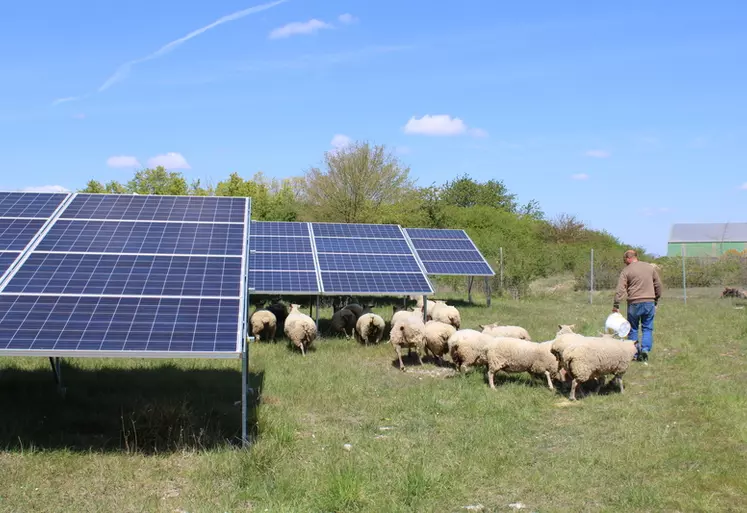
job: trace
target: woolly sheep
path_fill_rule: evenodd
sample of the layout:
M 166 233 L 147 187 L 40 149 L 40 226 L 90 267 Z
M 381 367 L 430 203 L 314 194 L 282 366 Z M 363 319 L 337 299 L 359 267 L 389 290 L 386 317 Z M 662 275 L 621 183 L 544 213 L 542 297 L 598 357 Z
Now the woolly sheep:
M 424 296 L 414 296 L 410 295 L 409 298 L 416 301 L 415 311 L 419 312 L 422 319 L 423 313 L 424 302 L 425 303 L 426 309 L 426 320 L 432 320 L 433 312 L 437 305 L 436 301 L 432 300 L 424 300 Z
M 486 347 L 494 342 L 495 338 L 473 329 L 463 329 L 457 331 L 449 337 L 448 342 L 449 352 L 452 360 L 459 371 L 466 371 L 469 366 L 486 365 Z
M 405 367 L 402 360 L 401 349 L 404 347 L 411 348 L 415 348 L 418 359 L 421 365 L 423 364 L 422 358 L 422 354 L 425 350 L 425 326 L 421 319 L 414 316 L 395 324 L 392 328 L 390 336 L 390 342 L 393 346 L 398 357 L 400 370 L 404 371 Z
M 494 323 L 489 325 L 479 325 L 483 333 L 495 337 L 507 337 L 528 340 L 532 340 L 528 332 L 525 328 L 519 326 L 501 325 Z
M 342 310 L 347 310 L 352 312 L 355 316 L 355 317 L 356 322 L 364 312 L 364 308 L 360 305 L 355 303 L 350 303 L 342 308 Z
M 271 312 L 275 315 L 277 323 L 279 324 L 283 324 L 288 315 L 288 309 L 286 305 L 280 302 L 275 302 L 263 308 Z
M 300 348 L 303 355 L 305 356 L 305 351 L 311 346 L 317 335 L 317 330 L 313 319 L 309 316 L 300 312 L 300 305 L 296 304 L 292 304 L 291 309 L 285 321 L 284 332 L 293 345 Z
M 350 338 L 355 330 L 357 317 L 353 311 L 346 308 L 342 308 L 333 314 L 330 325 L 331 332 L 334 334 L 344 334 L 346 338 Z
M 431 352 L 439 364 L 442 362 L 442 356 L 449 352 L 448 339 L 456 332 L 456 328 L 452 325 L 434 320 L 425 323 L 425 346 L 427 350 Z
M 392 327 L 396 324 L 404 321 L 412 317 L 422 320 L 422 314 L 419 312 L 407 310 L 400 310 L 395 312 L 392 317 L 390 323 Z
M 385 329 L 385 322 L 381 316 L 373 313 L 367 313 L 360 316 L 355 326 L 354 332 L 356 341 L 367 345 L 370 343 L 377 344 L 382 340 Z
M 251 332 L 254 337 L 256 342 L 260 342 L 263 338 L 263 334 L 266 334 L 265 340 L 274 340 L 277 326 L 277 320 L 275 315 L 270 311 L 261 309 L 257 309 L 251 316 L 249 321 L 251 326 Z
M 434 301 L 435 304 L 432 312 L 428 312 L 432 320 L 452 325 L 455 329 L 459 329 L 461 325 L 461 320 L 460 313 L 456 307 L 449 305 L 442 301 Z
M 550 350 L 553 341 L 539 343 L 517 338 L 503 337 L 496 337 L 494 343 L 486 346 L 486 357 L 488 368 L 488 379 L 490 388 L 495 389 L 494 380 L 494 374 L 500 370 L 510 373 L 527 372 L 536 376 L 546 376 L 549 389 L 554 390 L 552 380 L 560 378 L 560 368 L 557 360 Z
M 586 382 L 593 378 L 602 378 L 606 375 L 613 374 L 622 394 L 624 390 L 622 377 L 627 370 L 637 351 L 635 340 L 623 340 L 611 342 L 600 338 L 587 337 L 591 340 L 584 344 L 567 349 L 563 356 L 565 360 L 569 375 L 572 379 L 571 390 L 569 400 L 575 400 L 575 392 L 578 384 Z M 598 392 L 602 382 L 600 381 L 596 390 Z

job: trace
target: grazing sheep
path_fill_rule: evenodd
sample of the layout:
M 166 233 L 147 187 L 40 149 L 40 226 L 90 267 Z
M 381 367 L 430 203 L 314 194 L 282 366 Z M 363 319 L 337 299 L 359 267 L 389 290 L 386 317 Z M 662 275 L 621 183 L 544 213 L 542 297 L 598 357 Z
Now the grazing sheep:
M 433 311 L 436 307 L 437 303 L 433 300 L 425 300 L 426 312 L 426 321 L 432 320 Z M 423 295 L 417 296 L 412 296 L 412 295 L 408 298 L 416 301 L 415 311 L 419 311 L 421 318 L 423 317 L 424 297 Z
M 347 310 L 352 312 L 355 316 L 355 321 L 357 321 L 360 316 L 364 313 L 364 309 L 361 305 L 354 303 L 350 303 L 342 308 L 342 310 Z
M 721 298 L 732 297 L 740 299 L 747 299 L 747 291 L 741 290 L 737 288 L 725 287 L 721 294 Z
M 554 391 L 552 379 L 560 379 L 560 368 L 557 360 L 550 350 L 553 341 L 539 343 L 516 338 L 504 337 L 497 337 L 494 344 L 486 345 L 486 357 L 488 368 L 488 379 L 490 388 L 495 389 L 494 380 L 494 374 L 499 371 L 511 373 L 527 372 L 535 376 L 546 376 L 548 387 Z
M 369 343 L 378 344 L 383 337 L 385 329 L 385 321 L 379 315 L 372 313 L 365 313 L 358 318 L 354 332 L 356 341 L 368 345 Z
M 461 325 L 461 320 L 460 313 L 456 307 L 447 304 L 443 301 L 434 301 L 433 311 L 429 313 L 432 320 L 452 325 L 455 329 L 459 329 Z
M 284 332 L 284 322 L 288 315 L 288 307 L 280 301 L 276 301 L 276 302 L 266 305 L 264 309 L 269 311 L 273 313 L 276 317 L 276 321 L 277 329 Z
M 569 400 L 575 400 L 575 392 L 578 384 L 586 382 L 593 378 L 601 378 L 612 373 L 619 386 L 620 392 L 624 392 L 622 377 L 627 370 L 637 351 L 636 344 L 634 340 L 623 340 L 612 342 L 598 338 L 589 337 L 590 341 L 585 344 L 569 348 L 565 351 L 563 356 L 566 363 L 569 375 L 572 379 L 571 390 Z M 597 386 L 596 393 L 601 387 L 601 380 Z
M 450 324 L 434 320 L 425 323 L 425 346 L 427 350 L 431 352 L 436 359 L 439 365 L 442 363 L 442 356 L 449 352 L 448 339 L 456 332 L 456 328 Z
M 394 312 L 394 313 L 391 319 L 390 323 L 392 327 L 396 324 L 412 317 L 420 319 L 422 322 L 422 313 L 420 312 L 408 310 L 398 310 Z
M 346 308 L 344 308 L 335 312 L 332 317 L 330 327 L 332 334 L 344 334 L 346 338 L 350 338 L 355 330 L 356 322 L 358 319 L 353 311 Z
M 251 326 L 251 332 L 254 337 L 256 342 L 260 342 L 263 338 L 263 335 L 266 334 L 265 340 L 274 340 L 277 326 L 277 320 L 274 314 L 270 310 L 257 309 L 252 314 L 249 321 Z
M 466 371 L 469 366 L 486 365 L 486 350 L 487 346 L 494 343 L 495 339 L 488 335 L 472 329 L 457 330 L 447 341 L 451 358 L 457 368 L 461 372 Z
M 404 371 L 405 367 L 402 360 L 401 349 L 404 347 L 411 348 L 415 348 L 418 359 L 421 365 L 423 364 L 422 358 L 422 354 L 425 350 L 425 326 L 420 318 L 414 316 L 397 323 L 391 328 L 390 341 L 394 348 L 398 358 L 400 370 Z
M 525 328 L 519 326 L 501 325 L 494 323 L 489 325 L 479 325 L 483 333 L 495 337 L 504 337 L 521 339 L 526 340 L 532 340 L 528 332 Z
M 293 345 L 300 348 L 303 355 L 305 356 L 305 351 L 311 346 L 317 335 L 317 330 L 313 319 L 309 316 L 300 312 L 300 305 L 292 303 L 290 312 L 285 321 L 284 332 Z

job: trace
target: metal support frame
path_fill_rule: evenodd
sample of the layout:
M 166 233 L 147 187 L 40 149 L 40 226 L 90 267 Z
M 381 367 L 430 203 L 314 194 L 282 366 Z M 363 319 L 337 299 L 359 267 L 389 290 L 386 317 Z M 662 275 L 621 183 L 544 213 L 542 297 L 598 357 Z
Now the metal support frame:
M 473 303 L 472 294 L 472 289 L 474 280 L 474 276 L 468 276 L 467 279 L 467 283 L 468 301 L 471 305 Z
M 319 327 L 319 323 L 320 305 L 320 297 L 318 294 L 316 297 L 316 312 L 315 321 L 317 329 L 318 331 Z
M 51 366 L 54 378 L 57 388 L 59 394 L 64 397 L 66 390 L 62 383 L 61 368 L 61 357 L 49 357 L 49 361 Z
M 245 340 L 241 358 L 242 376 L 242 387 L 241 410 L 242 447 L 246 447 L 249 443 L 248 434 L 248 408 L 249 380 L 248 357 L 248 344 Z
M 486 304 L 489 308 L 491 305 L 492 300 L 491 295 L 491 290 L 490 277 L 485 276 L 485 281 L 486 303 Z
M 426 323 L 427 321 L 427 296 L 425 295 L 422 296 L 423 300 L 423 322 Z

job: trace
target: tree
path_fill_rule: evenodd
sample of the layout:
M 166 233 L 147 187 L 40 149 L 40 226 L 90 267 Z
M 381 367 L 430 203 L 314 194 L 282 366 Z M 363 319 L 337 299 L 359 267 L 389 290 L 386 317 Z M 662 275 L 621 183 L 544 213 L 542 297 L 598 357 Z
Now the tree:
M 230 175 L 228 179 L 217 184 L 216 189 L 216 195 L 221 196 L 248 197 L 252 198 L 252 219 L 259 220 L 268 220 L 267 217 L 269 202 L 269 189 L 262 173 L 256 173 L 253 178 L 245 180 L 236 172 Z
M 92 179 L 93 180 L 89 180 L 85 188 L 82 189 L 78 192 L 87 193 L 95 193 L 97 194 L 102 193 L 106 193 L 105 187 L 101 183 L 97 181 Z
M 342 149 L 324 153 L 324 168 L 313 167 L 306 172 L 303 184 L 303 199 L 307 203 L 310 216 L 317 221 L 333 221 L 350 223 L 377 222 L 385 213 L 385 209 L 398 203 L 408 191 L 412 191 L 413 185 L 409 178 L 409 168 L 405 166 L 390 152 L 382 145 L 371 146 L 367 143 L 357 142 Z
M 169 172 L 163 166 L 159 166 L 153 169 L 145 169 L 136 172 L 134 178 L 128 182 L 126 188 L 128 192 L 146 195 L 150 194 L 157 195 L 188 195 L 188 189 L 187 182 L 181 173 L 177 172 Z
M 510 193 L 503 182 L 492 179 L 484 183 L 477 182 L 465 174 L 445 184 L 442 188 L 440 196 L 444 204 L 461 207 L 486 206 L 514 213 L 517 211 L 516 196 Z

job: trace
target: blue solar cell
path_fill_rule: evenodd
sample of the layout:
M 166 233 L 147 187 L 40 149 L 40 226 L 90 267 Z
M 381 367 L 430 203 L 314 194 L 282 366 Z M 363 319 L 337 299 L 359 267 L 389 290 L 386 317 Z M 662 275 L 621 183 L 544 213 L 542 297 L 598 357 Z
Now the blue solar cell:
M 315 271 L 315 265 L 312 253 L 251 253 L 249 257 L 249 268 L 253 270 L 306 270 Z
M 288 237 L 266 236 L 250 236 L 249 246 L 251 251 L 276 252 L 309 253 L 312 251 L 310 237 Z
M 4 250 L 19 251 L 23 250 L 31 240 L 39 231 L 46 221 L 35 219 L 0 219 L 0 251 Z
M 401 272 L 420 272 L 420 269 L 414 257 L 410 255 L 405 256 L 373 255 L 360 256 L 349 254 L 319 253 L 318 258 L 321 271 L 329 270 L 344 271 L 378 271 Z
M 322 283 L 326 293 L 375 294 L 402 294 L 413 293 L 432 294 L 433 292 L 424 275 L 420 273 L 366 273 L 322 272 Z
M 470 239 L 463 230 L 449 229 L 435 229 L 413 228 L 406 228 L 405 230 L 411 239 L 421 238 L 426 239 Z
M 250 235 L 293 236 L 309 236 L 308 226 L 306 223 L 294 222 L 278 222 L 256 221 L 252 221 L 250 228 Z
M 315 271 L 250 271 L 249 276 L 249 288 L 254 289 L 251 293 L 271 293 L 275 292 L 302 293 L 306 293 L 319 292 L 316 275 Z
M 401 255 L 411 255 L 412 251 L 404 239 L 399 240 L 379 239 L 341 238 L 316 237 L 315 241 L 318 252 L 346 253 L 357 254 L 378 254 Z
M 211 352 L 237 352 L 237 325 L 240 313 L 239 299 L 139 298 L 105 298 L 97 297 L 0 295 L 0 349 L 35 350 L 147 351 L 180 352 L 206 351 Z
M 236 257 L 177 257 L 165 256 L 101 255 L 32 253 L 4 289 L 4 293 L 47 294 L 82 294 L 176 296 L 218 296 L 239 298 L 240 294 L 241 259 Z
M 419 250 L 418 254 L 422 261 L 466 262 L 484 262 L 482 255 L 477 251 L 472 251 L 460 250 L 456 251 L 444 250 Z
M 0 217 L 24 217 L 49 218 L 68 195 L 67 193 L 46 193 L 0 192 Z
M 333 223 L 312 223 L 313 232 L 315 237 L 320 237 L 324 236 L 335 237 L 368 238 L 395 238 L 399 239 L 404 238 L 398 225 L 351 224 Z
M 242 255 L 244 247 L 244 226 L 239 224 L 210 224 L 124 221 L 119 222 L 101 221 L 82 221 L 58 220 L 42 240 L 36 250 L 43 251 L 64 251 L 126 253 L 199 254 L 208 255 Z
M 19 252 L 0 252 L 0 277 L 8 269 L 20 254 Z
M 79 194 L 63 212 L 60 218 L 69 219 L 145 220 L 166 221 L 234 222 L 239 224 L 244 222 L 246 210 L 246 198 L 232 197 L 178 196 L 126 195 Z
M 489 266 L 483 262 L 449 262 L 423 261 L 426 271 L 430 274 L 457 275 L 480 276 L 486 275 L 491 276 L 494 274 Z
M 441 239 L 412 239 L 413 246 L 418 250 L 423 249 L 469 250 L 475 250 L 476 248 L 471 240 L 459 240 L 455 239 L 451 240 Z

